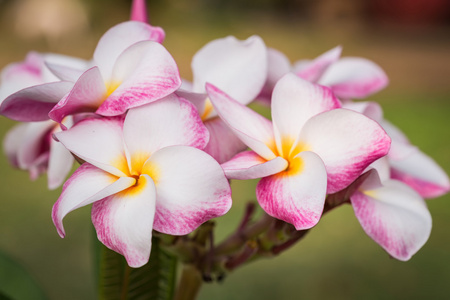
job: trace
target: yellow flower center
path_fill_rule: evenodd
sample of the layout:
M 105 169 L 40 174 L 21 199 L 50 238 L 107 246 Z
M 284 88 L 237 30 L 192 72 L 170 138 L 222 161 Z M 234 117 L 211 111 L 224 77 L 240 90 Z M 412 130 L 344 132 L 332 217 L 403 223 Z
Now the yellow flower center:
M 128 177 L 134 178 L 136 182 L 132 186 L 121 192 L 121 193 L 134 194 L 140 193 L 147 184 L 147 179 L 144 175 L 148 175 L 154 182 L 156 184 L 158 180 L 159 176 L 159 168 L 154 164 L 146 161 L 151 156 L 147 153 L 137 152 L 130 159 L 130 163 L 129 165 L 125 155 L 119 157 L 110 164 L 115 167 L 124 173 Z
M 205 121 L 212 112 L 213 110 L 213 106 L 209 98 L 207 98 L 205 102 L 205 105 L 203 113 L 201 116 L 201 120 L 204 121 Z
M 290 175 L 296 174 L 302 172 L 303 168 L 303 162 L 302 158 L 298 157 L 298 154 L 304 151 L 308 151 L 308 146 L 300 142 L 295 143 L 295 139 L 288 137 L 283 137 L 281 141 L 281 146 L 276 146 L 272 149 L 277 156 L 281 156 L 288 162 L 288 166 L 284 172 L 285 174 Z

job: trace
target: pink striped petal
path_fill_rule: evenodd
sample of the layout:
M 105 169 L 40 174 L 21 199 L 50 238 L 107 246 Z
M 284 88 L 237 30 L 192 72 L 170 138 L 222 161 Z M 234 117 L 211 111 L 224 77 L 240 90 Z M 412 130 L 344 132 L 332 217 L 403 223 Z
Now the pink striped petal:
M 98 239 L 107 247 L 125 256 L 129 266 L 137 268 L 142 266 L 148 262 L 151 250 L 151 246 L 153 223 L 155 212 L 155 186 L 151 178 L 146 175 L 140 175 L 139 180 L 138 192 L 132 189 L 110 196 L 103 200 L 94 203 L 92 209 L 92 220 L 97 232 Z
M 129 172 L 125 154 L 122 131 L 123 121 L 121 118 L 103 118 L 101 119 L 87 119 L 80 122 L 68 130 L 55 133 L 54 136 L 59 141 L 70 151 L 80 158 L 105 171 L 118 176 L 126 176 Z
M 205 120 L 204 124 L 208 130 L 210 135 L 209 142 L 203 150 L 214 158 L 220 163 L 226 162 L 239 152 L 243 151 L 248 148 L 219 117 Z
M 382 69 L 372 61 L 363 58 L 351 57 L 344 57 L 330 66 L 319 81 L 319 84 L 329 86 L 338 97 L 344 99 L 360 99 L 365 98 L 379 91 L 387 86 L 388 82 L 388 77 Z
M 206 89 L 213 105 L 220 117 L 233 131 L 238 138 L 258 154 L 267 160 L 271 160 L 276 156 L 273 151 L 274 145 L 273 128 L 271 122 L 262 116 L 258 114 L 249 108 L 241 104 L 211 84 L 206 84 Z
M 124 140 L 131 157 L 131 165 L 133 166 L 138 162 L 141 167 L 151 154 L 164 147 L 175 145 L 183 145 L 195 147 L 201 149 L 205 147 L 209 139 L 209 132 L 202 122 L 195 107 L 189 102 L 173 94 L 165 98 L 141 107 L 132 109 L 129 111 L 125 120 L 123 130 Z
M 69 94 L 68 94 L 47 114 L 51 119 L 59 123 L 61 123 L 64 117 L 77 113 L 95 111 L 96 108 L 102 103 L 106 96 L 106 88 L 98 67 L 93 67 L 82 74 L 73 87 Z
M 99 108 L 96 113 L 106 116 L 111 116 L 123 114 L 127 109 L 143 105 L 160 99 L 176 91 L 181 86 L 181 80 L 177 66 L 174 60 L 170 54 L 161 44 L 150 41 L 143 41 L 135 44 L 126 49 L 118 58 L 113 70 L 112 77 L 109 79 L 111 84 L 119 84 L 118 86 Z
M 300 134 L 299 140 L 303 143 L 305 147 L 319 155 L 324 162 L 327 170 L 328 178 L 328 193 L 334 193 L 346 187 L 352 182 L 373 162 L 388 153 L 390 145 L 390 139 L 383 129 L 374 121 L 356 112 L 344 109 L 335 109 L 315 116 L 306 123 Z
M 389 180 L 384 182 L 382 187 L 373 190 L 363 191 L 357 191 L 351 198 L 351 202 L 357 218 L 364 230 L 371 238 L 388 252 L 394 258 L 404 261 L 409 260 L 425 243 L 430 235 L 432 224 L 431 216 L 423 199 L 413 190 L 406 185 L 396 180 Z
M 241 180 L 250 179 L 255 179 L 265 177 L 276 174 L 283 171 L 287 169 L 288 163 L 285 159 L 281 157 L 277 157 L 269 161 L 267 161 L 253 151 L 246 151 L 240 153 L 225 163 L 221 165 L 228 179 L 237 179 Z
M 73 83 L 60 81 L 60 82 L 47 83 L 23 89 L 9 96 L 1 103 L 0 110 L 0 114 L 17 121 L 30 122 L 44 121 L 49 119 L 48 114 L 56 104 L 59 101 L 70 91 L 73 86 Z
M 301 78 L 314 83 L 317 82 L 328 68 L 331 65 L 336 62 L 339 58 L 341 54 L 342 50 L 342 46 L 338 46 L 328 51 L 311 61 L 306 64 L 302 64 L 300 68 L 294 68 L 293 72 Z
M 391 165 L 391 174 L 392 178 L 402 181 L 408 185 L 425 198 L 433 198 L 441 196 L 449 192 L 450 190 L 450 183 L 449 178 L 443 169 L 431 158 L 416 148 L 410 154 L 400 159 L 390 159 L 389 161 Z
M 143 174 L 150 174 L 156 185 L 156 213 L 154 223 L 154 229 L 163 233 L 175 235 L 182 235 L 190 233 L 207 220 L 224 215 L 231 208 L 231 189 L 221 167 L 213 158 L 202 151 L 195 148 L 184 146 L 170 146 L 162 149 L 153 154 L 146 163 L 143 169 Z
M 270 215 L 294 225 L 297 230 L 301 230 L 310 228 L 316 225 L 322 214 L 326 195 L 327 183 L 327 176 L 325 168 L 322 161 L 319 156 L 311 152 L 306 151 L 299 154 L 296 158 L 301 160 L 301 170 L 294 172 L 287 171 L 261 179 L 257 186 L 256 192 L 258 201 L 262 208 Z
M 282 139 L 287 139 L 295 141 L 306 121 L 313 116 L 326 111 L 340 107 L 339 101 L 333 94 L 329 88 L 313 84 L 298 77 L 291 73 L 288 73 L 279 80 L 274 89 L 272 100 L 272 120 L 274 124 L 274 129 L 277 146 L 281 150 Z
M 62 193 L 53 207 L 52 214 L 52 218 L 58 232 L 61 237 L 65 237 L 65 231 L 63 225 L 63 218 L 70 212 L 76 209 L 94 202 L 124 190 L 129 187 L 135 184 L 136 180 L 134 178 L 126 177 L 118 178 L 93 166 L 88 163 L 85 163 L 80 166 L 68 180 L 64 183 Z
M 194 92 L 205 92 L 205 83 L 211 83 L 228 93 L 231 97 L 244 104 L 251 103 L 260 92 L 265 82 L 267 74 L 267 49 L 262 39 L 257 36 L 253 36 L 244 41 L 237 40 L 235 37 L 229 36 L 225 38 L 212 41 L 206 45 L 195 54 L 192 63 Z
M 95 63 L 100 69 L 103 78 L 107 80 L 110 78 L 113 71 L 114 64 L 123 51 L 135 43 L 142 41 L 151 41 L 162 42 L 164 38 L 164 32 L 161 28 L 152 26 L 143 22 L 133 21 L 127 21 L 119 24 L 109 29 L 101 38 L 98 43 L 94 53 L 94 59 Z

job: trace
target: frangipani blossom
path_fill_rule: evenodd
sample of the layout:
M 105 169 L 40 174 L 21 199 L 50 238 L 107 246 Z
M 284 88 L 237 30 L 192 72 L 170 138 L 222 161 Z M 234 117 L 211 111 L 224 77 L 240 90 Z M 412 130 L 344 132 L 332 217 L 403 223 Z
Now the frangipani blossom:
M 387 156 L 390 168 L 390 175 L 392 179 L 396 179 L 405 183 L 419 193 L 422 198 L 434 198 L 444 195 L 450 191 L 450 181 L 448 176 L 442 168 L 430 157 L 424 153 L 417 147 L 411 144 L 406 135 L 398 128 L 383 118 L 383 114 L 381 108 L 377 103 L 371 102 L 348 102 L 343 105 L 350 109 L 360 112 L 369 117 L 377 121 L 386 131 L 391 138 L 392 142 L 391 148 Z
M 357 218 L 364 230 L 371 238 L 388 252 L 393 257 L 399 260 L 405 261 L 410 259 L 425 243 L 428 239 L 431 231 L 432 225 L 431 216 L 425 202 L 417 192 L 401 181 L 390 179 L 389 164 L 386 158 L 382 158 L 371 166 L 375 168 L 353 194 L 350 198 L 353 209 Z
M 310 228 L 318 222 L 322 212 L 326 194 L 336 192 L 344 188 L 354 181 L 369 164 L 387 154 L 390 144 L 390 139 L 384 131 L 377 123 L 361 114 L 345 109 L 340 109 L 340 103 L 329 88 L 310 83 L 293 74 L 286 74 L 275 86 L 272 99 L 272 122 L 234 100 L 216 87 L 208 84 L 207 89 L 210 99 L 219 115 L 240 139 L 253 150 L 241 153 L 222 165 L 228 178 L 245 179 L 262 178 L 257 187 L 257 198 L 261 206 L 269 215 L 292 224 L 299 230 Z
M 286 73 L 291 72 L 308 81 L 330 87 L 334 94 L 341 100 L 358 99 L 365 98 L 383 89 L 388 83 L 388 78 L 384 71 L 377 65 L 373 62 L 367 59 L 356 57 L 346 57 L 340 58 L 342 47 L 338 46 L 328 51 L 312 60 L 302 60 L 298 61 L 291 66 L 288 58 L 282 53 L 274 49 L 268 49 L 269 64 L 268 75 L 268 79 L 258 99 L 264 103 L 270 103 L 270 97 L 275 83 Z
M 3 143 L 4 150 L 10 163 L 15 167 L 29 171 L 31 179 L 34 180 L 42 173 L 47 172 L 48 184 L 48 189 L 54 189 L 60 186 L 64 181 L 73 166 L 74 159 L 70 152 L 62 145 L 52 138 L 53 134 L 61 131 L 59 124 L 50 120 L 39 122 L 21 123 L 12 128 L 7 134 Z M 70 128 L 73 122 L 70 116 L 64 122 L 65 126 Z
M 231 192 L 230 187 L 221 167 L 212 157 L 200 150 L 208 142 L 208 132 L 202 123 L 195 108 L 190 102 L 172 95 L 164 99 L 130 110 L 125 117 L 87 119 L 80 122 L 71 129 L 55 134 L 56 138 L 74 154 L 86 161 L 63 186 L 63 192 L 53 208 L 53 220 L 60 235 L 64 237 L 65 233 L 62 222 L 65 215 L 74 209 L 93 203 L 92 218 L 99 240 L 109 248 L 124 255 L 129 265 L 133 267 L 140 267 L 148 261 L 150 255 L 152 230 L 174 235 L 182 235 L 190 233 L 205 221 L 225 214 L 231 206 Z
M 193 83 L 183 82 L 182 88 L 176 93 L 187 98 L 195 104 L 205 125 L 210 132 L 210 141 L 204 150 L 220 162 L 225 162 L 240 151 L 247 147 L 238 139 L 218 117 L 206 94 L 205 87 L 206 82 L 213 84 L 241 103 L 245 105 L 253 101 L 260 92 L 266 79 L 267 69 L 267 49 L 262 39 L 257 36 L 253 36 L 244 41 L 238 40 L 234 37 L 230 36 L 225 38 L 214 40 L 206 45 L 196 53 L 192 61 Z
M 66 115 L 82 112 L 93 112 L 105 116 L 115 116 L 125 113 L 128 109 L 146 104 L 162 98 L 174 92 L 181 84 L 177 66 L 171 55 L 160 43 L 163 38 L 162 30 L 141 22 L 131 21 L 116 25 L 104 34 L 100 40 L 94 53 L 94 67 L 90 68 L 79 77 L 73 88 L 49 113 L 49 117 L 59 123 Z M 65 73 L 60 68 L 58 73 Z

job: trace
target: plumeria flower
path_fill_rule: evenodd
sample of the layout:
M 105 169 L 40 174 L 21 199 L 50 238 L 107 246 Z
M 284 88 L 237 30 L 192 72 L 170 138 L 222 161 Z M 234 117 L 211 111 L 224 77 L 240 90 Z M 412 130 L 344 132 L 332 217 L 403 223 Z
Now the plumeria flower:
M 378 122 L 386 131 L 392 140 L 391 148 L 387 156 L 390 168 L 390 176 L 394 179 L 404 182 L 417 192 L 424 198 L 434 198 L 444 195 L 450 191 L 450 181 L 448 176 L 442 168 L 430 157 L 424 153 L 417 147 L 411 144 L 406 135 L 398 128 L 383 118 L 383 113 L 381 108 L 376 102 L 361 102 L 357 103 L 351 102 L 344 103 L 345 107 L 362 113 Z
M 326 52 L 313 60 L 302 60 L 298 61 L 291 66 L 288 58 L 282 53 L 274 49 L 269 49 L 268 54 L 269 60 L 268 79 L 258 99 L 264 103 L 270 103 L 270 99 L 275 83 L 286 73 L 291 72 L 308 81 L 330 87 L 334 94 L 341 100 L 358 99 L 363 99 L 383 89 L 388 83 L 388 78 L 384 71 L 375 63 L 367 59 L 356 57 L 347 57 L 339 58 L 343 49 L 339 46 Z
M 210 42 L 197 52 L 192 60 L 193 82 L 184 81 L 181 89 L 176 93 L 187 98 L 195 104 L 205 125 L 210 130 L 210 141 L 204 150 L 220 162 L 226 161 L 246 147 L 228 128 L 218 117 L 205 91 L 205 83 L 208 82 L 218 87 L 242 104 L 246 105 L 255 99 L 260 92 L 266 79 L 267 69 L 267 52 L 265 44 L 259 36 L 253 36 L 244 41 L 238 40 L 234 37 L 230 36 L 225 38 L 215 40 Z
M 23 123 L 17 125 L 8 132 L 3 143 L 5 153 L 10 163 L 15 167 L 29 171 L 31 180 L 35 180 L 41 174 L 47 172 L 48 184 L 48 189 L 54 189 L 58 187 L 62 184 L 69 173 L 73 165 L 74 159 L 70 152 L 62 145 L 53 139 L 51 136 L 61 130 L 59 124 L 48 119 L 48 121 Z M 69 117 L 64 120 L 65 127 L 70 128 L 73 122 L 72 118 Z
M 173 59 L 164 47 L 158 43 L 164 39 L 164 32 L 160 28 L 136 21 L 130 21 L 116 25 L 104 34 L 97 45 L 92 63 L 93 67 L 86 69 L 74 68 L 65 64 L 47 62 L 46 66 L 62 81 L 32 87 L 18 92 L 6 99 L 2 106 L 1 113 L 16 120 L 27 121 L 41 121 L 50 118 L 57 122 L 61 123 L 65 116 L 83 112 L 94 112 L 106 116 L 120 115 L 130 108 L 160 99 L 175 91 L 181 83 L 177 67 Z
M 65 215 L 74 209 L 93 203 L 92 218 L 99 240 L 109 248 L 124 255 L 129 265 L 133 267 L 143 266 L 148 260 L 151 248 L 152 229 L 171 235 L 184 235 L 190 233 L 205 221 L 225 214 L 231 206 L 231 192 L 229 184 L 220 166 L 211 156 L 200 150 L 208 142 L 208 132 L 201 121 L 195 108 L 191 103 L 172 94 L 164 99 L 130 110 L 125 117 L 97 118 L 83 120 L 67 131 L 56 133 L 56 138 L 76 156 L 86 161 L 63 186 L 62 194 L 53 207 L 53 220 L 61 237 L 65 235 L 62 221 Z
M 261 207 L 270 215 L 294 225 L 297 230 L 310 228 L 318 222 L 323 210 L 326 193 L 334 193 L 346 187 L 356 179 L 367 166 L 377 159 L 387 154 L 390 144 L 390 139 L 384 131 L 377 123 L 361 114 L 345 109 L 340 109 L 340 103 L 329 88 L 312 84 L 290 73 L 281 78 L 274 89 L 272 100 L 272 122 L 234 100 L 216 87 L 208 84 L 207 89 L 210 99 L 219 115 L 240 139 L 253 150 L 240 153 L 222 165 L 228 178 L 233 179 L 245 179 L 262 178 L 257 187 L 256 194 Z
M 374 169 L 351 197 L 351 203 L 357 218 L 365 232 L 394 258 L 404 261 L 409 260 L 425 243 L 428 239 L 432 228 L 432 221 L 430 213 L 425 202 L 417 192 L 403 182 L 397 180 L 391 179 L 389 162 L 386 157 L 375 162 L 371 167 Z

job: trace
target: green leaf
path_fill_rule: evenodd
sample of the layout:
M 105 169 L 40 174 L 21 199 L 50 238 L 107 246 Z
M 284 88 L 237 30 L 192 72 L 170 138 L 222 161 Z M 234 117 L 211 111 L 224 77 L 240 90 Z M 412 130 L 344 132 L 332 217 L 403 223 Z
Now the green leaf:
M 100 266 L 99 289 L 99 299 L 115 300 L 116 299 L 130 299 L 128 300 L 141 299 L 172 300 L 173 296 L 176 279 L 176 268 L 177 264 L 176 257 L 168 253 L 160 247 L 160 243 L 158 238 L 153 237 L 152 242 L 152 249 L 149 263 L 140 268 L 132 268 L 128 266 L 123 256 L 103 246 L 101 251 Z
M 0 299 L 48 299 L 43 291 L 32 276 L 18 263 L 6 254 L 0 251 Z

